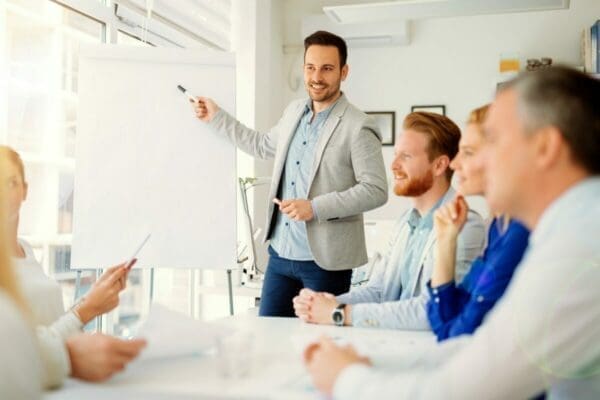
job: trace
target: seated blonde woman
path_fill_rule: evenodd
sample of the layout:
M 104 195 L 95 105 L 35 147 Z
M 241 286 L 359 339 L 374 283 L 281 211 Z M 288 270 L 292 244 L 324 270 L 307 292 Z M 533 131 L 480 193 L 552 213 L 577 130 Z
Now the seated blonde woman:
M 0 330 L 0 394 L 3 399 L 36 399 L 40 397 L 42 384 L 42 372 L 40 358 L 32 324 L 27 318 L 28 310 L 18 287 L 16 278 L 10 265 L 10 258 L 7 243 L 5 213 L 6 209 L 4 192 L 6 179 L 3 175 L 4 167 L 0 158 L 0 313 L 1 317 Z
M 77 339 L 73 336 L 82 333 L 83 326 L 96 317 L 112 310 L 119 304 L 119 294 L 126 286 L 128 268 L 123 264 L 108 269 L 94 285 L 87 295 L 70 310 L 65 313 L 60 286 L 45 274 L 41 266 L 35 258 L 31 247 L 17 236 L 21 204 L 27 199 L 28 185 L 25 178 L 24 165 L 19 155 L 8 146 L 0 146 L 0 158 L 5 161 L 7 178 L 6 183 L 8 202 L 8 245 L 12 255 L 18 280 L 25 298 L 30 307 L 34 324 L 38 326 L 38 338 L 48 346 L 42 346 L 46 374 L 44 382 L 46 387 L 58 386 L 69 375 L 87 380 L 96 381 L 106 379 L 116 372 L 122 370 L 127 363 L 136 356 L 144 345 L 143 341 L 122 341 L 103 335 L 80 335 Z M 106 346 L 106 353 L 103 358 L 102 346 Z M 94 349 L 100 353 L 94 353 Z
M 466 129 L 462 134 L 458 153 L 449 166 L 455 171 L 458 181 L 457 190 L 460 194 L 457 198 L 441 207 L 436 212 L 434 220 L 434 228 L 437 240 L 435 246 L 436 255 L 434 268 L 428 288 L 430 297 L 427 307 L 428 317 L 432 330 L 440 341 L 466 334 L 472 334 L 483 323 L 484 319 L 503 295 L 528 246 L 529 230 L 518 221 L 491 210 L 494 217 L 489 227 L 486 247 L 482 255 L 474 260 L 468 273 L 460 284 L 455 282 L 455 258 L 457 238 L 466 220 L 467 205 L 463 196 L 472 195 L 485 195 L 486 180 L 481 158 L 477 156 L 484 144 L 484 135 L 482 129 L 489 107 L 485 106 L 471 111 Z

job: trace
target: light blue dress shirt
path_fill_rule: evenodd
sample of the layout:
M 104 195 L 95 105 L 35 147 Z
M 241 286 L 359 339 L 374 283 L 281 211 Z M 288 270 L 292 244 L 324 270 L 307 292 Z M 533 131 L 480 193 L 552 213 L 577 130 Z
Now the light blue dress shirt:
M 369 281 L 365 284 L 337 297 L 338 303 L 352 304 L 352 325 L 360 327 L 374 327 L 392 329 L 430 330 L 427 314 L 427 304 L 429 297 L 426 285 L 430 278 L 434 264 L 435 234 L 433 230 L 433 214 L 438 207 L 454 198 L 457 192 L 450 187 L 448 191 L 422 218 L 415 209 L 408 210 L 401 216 L 392 233 L 387 253 L 374 265 Z M 483 250 L 485 238 L 485 226 L 481 217 L 474 210 L 469 210 L 466 223 L 458 238 L 455 275 L 458 283 L 468 273 L 471 263 Z
M 413 287 L 418 275 L 414 273 L 416 263 L 420 258 L 433 227 L 433 214 L 441 204 L 441 199 L 425 216 L 421 216 L 417 209 L 414 208 L 410 210 L 407 221 L 410 231 L 406 246 L 406 254 L 401 263 L 400 268 L 401 288 L 409 288 Z M 412 293 L 408 290 L 402 290 L 399 294 L 399 300 L 404 300 L 412 297 Z
M 315 151 L 323 126 L 335 104 L 320 112 L 315 115 L 312 109 L 312 100 L 308 98 L 304 113 L 299 122 L 289 147 L 279 191 L 281 200 L 292 199 L 308 199 L 309 181 L 312 171 Z M 304 221 L 295 221 L 278 211 L 275 229 L 271 239 L 271 245 L 281 258 L 299 261 L 309 261 L 314 259 L 310 249 L 307 236 L 306 225 Z M 314 216 L 318 215 L 317 211 L 312 203 Z

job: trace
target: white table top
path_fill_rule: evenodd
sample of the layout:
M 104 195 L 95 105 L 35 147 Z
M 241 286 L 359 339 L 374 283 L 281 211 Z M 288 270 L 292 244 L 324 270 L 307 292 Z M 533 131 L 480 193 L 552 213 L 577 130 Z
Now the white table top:
M 306 324 L 295 318 L 261 318 L 246 314 L 225 319 L 221 322 L 236 329 L 251 333 L 253 340 L 250 356 L 252 370 L 246 377 L 237 379 L 227 378 L 222 375 L 218 357 L 213 354 L 141 361 L 132 363 L 125 372 L 102 384 L 87 384 L 70 378 L 62 389 L 46 393 L 45 399 L 51 400 L 62 399 L 162 399 L 314 399 L 319 397 L 312 387 L 302 361 L 302 350 L 312 340 L 324 334 L 355 345 L 359 353 L 371 356 L 400 354 L 404 350 L 418 346 L 429 347 L 435 344 L 435 337 L 429 332 L 398 331 L 356 328 L 344 328 Z

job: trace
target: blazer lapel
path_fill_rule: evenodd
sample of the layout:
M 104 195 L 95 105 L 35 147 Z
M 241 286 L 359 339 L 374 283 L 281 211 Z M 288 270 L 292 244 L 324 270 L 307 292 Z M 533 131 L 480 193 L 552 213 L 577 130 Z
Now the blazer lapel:
M 426 260 L 429 253 L 431 247 L 435 241 L 435 233 L 433 228 L 428 237 L 428 239 L 424 247 L 418 264 L 419 268 L 418 274 L 421 274 L 424 267 L 425 260 Z M 441 202 L 442 206 L 444 204 L 455 196 L 455 191 L 451 186 L 444 196 Z M 412 291 L 411 293 L 414 295 L 419 281 L 421 279 L 416 279 L 413 284 Z
M 399 287 L 401 291 L 401 280 L 400 261 L 407 250 L 407 245 L 409 233 L 409 229 L 407 221 L 408 212 L 400 219 L 398 230 L 392 242 L 393 249 L 385 271 L 384 272 L 384 282 L 393 283 L 384 285 L 383 294 L 383 298 L 391 298 L 398 295 Z
M 282 137 L 278 140 L 281 140 L 281 150 L 277 149 L 277 157 L 274 162 L 272 187 L 274 188 L 274 196 L 278 190 L 279 184 L 286 160 L 289 147 L 296 131 L 299 123 L 304 113 L 305 102 L 295 113 L 295 118 L 290 119 L 290 125 L 285 128 L 282 132 Z
M 435 240 L 435 233 L 433 229 L 430 233 L 427 241 L 424 247 L 419 260 L 418 266 L 417 277 L 421 274 L 423 270 L 425 261 L 429 252 L 429 251 Z M 419 281 L 421 279 L 415 279 L 413 283 L 413 287 L 411 289 L 411 294 L 414 295 Z
M 324 125 L 315 148 L 315 155 L 313 161 L 312 171 L 308 181 L 309 188 L 311 186 L 322 158 L 323 154 L 328 142 L 339 123 L 348 105 L 347 99 L 343 93 L 332 110 L 327 120 Z

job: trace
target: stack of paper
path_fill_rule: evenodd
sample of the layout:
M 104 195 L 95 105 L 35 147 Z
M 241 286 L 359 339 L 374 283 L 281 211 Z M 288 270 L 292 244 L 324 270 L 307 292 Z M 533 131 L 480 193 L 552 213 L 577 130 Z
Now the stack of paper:
M 140 359 L 146 359 L 172 357 L 199 354 L 215 348 L 217 338 L 233 333 L 232 329 L 213 323 L 209 323 L 191 319 L 186 315 L 172 311 L 160 305 L 153 304 L 146 320 L 139 329 L 138 336 L 147 340 L 148 345 L 140 355 Z

